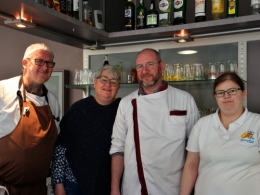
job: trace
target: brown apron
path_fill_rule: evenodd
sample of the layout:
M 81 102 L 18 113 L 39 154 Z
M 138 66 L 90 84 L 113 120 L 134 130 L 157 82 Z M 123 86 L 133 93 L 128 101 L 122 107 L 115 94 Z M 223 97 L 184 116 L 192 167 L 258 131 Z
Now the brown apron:
M 57 138 L 57 129 L 49 105 L 37 106 L 33 103 L 25 100 L 25 90 L 24 93 L 24 98 L 21 108 L 21 118 L 14 130 L 9 134 L 1 138 L 0 139 L 0 185 L 6 186 L 10 195 L 47 195 L 46 178 L 48 176 L 50 165 L 53 155 L 55 142 Z

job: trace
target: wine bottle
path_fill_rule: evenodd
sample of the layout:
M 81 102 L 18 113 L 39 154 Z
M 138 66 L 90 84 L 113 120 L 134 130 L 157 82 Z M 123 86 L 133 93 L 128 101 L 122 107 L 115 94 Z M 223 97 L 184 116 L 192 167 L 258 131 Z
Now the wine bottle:
M 127 0 L 127 4 L 126 2 L 124 9 L 125 13 L 125 30 L 135 30 L 135 6 L 133 2 L 131 1 L 133 0 Z
M 84 0 L 83 2 L 82 11 L 82 16 L 83 14 L 82 19 L 83 22 L 88 24 L 91 25 L 92 25 L 92 9 L 88 4 L 88 0 Z
M 172 5 L 172 1 L 174 0 L 159 0 L 159 26 L 167 26 L 171 25 L 171 21 Z
M 108 59 L 108 55 L 105 55 L 104 57 L 103 66 L 108 65 L 109 65 Z
M 150 10 L 147 13 L 146 20 L 146 24 L 147 28 L 151 28 L 158 27 L 159 17 L 158 12 L 155 8 L 155 5 L 154 0 L 151 0 Z
M 224 0 L 212 0 L 212 20 L 223 19 L 224 17 Z
M 54 9 L 59 12 L 60 12 L 60 0 L 54 0 Z
M 141 29 L 146 28 L 146 18 L 147 10 L 144 4 L 144 0 L 140 0 L 139 7 L 137 9 L 136 24 L 136 29 Z
M 174 0 L 174 20 L 173 24 L 175 25 L 182 24 L 186 24 L 186 0 Z
M 260 14 L 260 1 L 258 0 L 251 0 L 251 14 L 253 15 Z
M 72 18 L 73 12 L 73 0 L 66 0 L 66 15 L 71 16 Z
M 64 14 L 66 14 L 66 4 L 67 0 L 60 0 L 60 12 Z
M 79 0 L 73 0 L 73 18 L 77 19 L 78 21 L 79 19 Z
M 238 17 L 238 7 L 239 1 L 237 0 L 227 0 L 226 8 L 227 12 L 226 18 L 229 18 Z
M 206 0 L 195 0 L 195 22 L 199 22 L 206 21 Z

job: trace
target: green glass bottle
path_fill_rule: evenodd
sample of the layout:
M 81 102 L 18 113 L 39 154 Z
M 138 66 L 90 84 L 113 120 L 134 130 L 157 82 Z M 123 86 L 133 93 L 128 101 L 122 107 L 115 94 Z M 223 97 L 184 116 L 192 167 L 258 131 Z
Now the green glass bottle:
M 151 28 L 158 27 L 159 20 L 159 16 L 158 12 L 155 8 L 155 5 L 154 0 L 151 0 L 150 10 L 147 13 L 146 20 L 146 24 L 147 28 Z
M 136 24 L 136 29 L 141 29 L 146 28 L 146 18 L 147 10 L 144 4 L 144 0 L 140 0 L 139 7 L 137 9 Z
M 226 8 L 227 12 L 226 18 L 229 18 L 238 17 L 238 7 L 239 1 L 237 0 L 227 0 Z
M 77 19 L 78 21 L 79 19 L 79 0 L 73 0 L 73 18 Z
M 175 25 L 180 24 L 186 24 L 186 0 L 174 0 L 174 20 L 173 24 Z
M 159 5 L 159 26 L 167 26 L 171 25 L 171 18 L 172 8 L 172 4 L 173 0 L 160 0 L 158 1 Z
M 124 9 L 125 13 L 125 17 L 124 22 L 125 20 L 125 30 L 135 30 L 135 6 L 133 2 L 131 1 L 133 0 L 127 0 L 127 4 L 126 2 Z

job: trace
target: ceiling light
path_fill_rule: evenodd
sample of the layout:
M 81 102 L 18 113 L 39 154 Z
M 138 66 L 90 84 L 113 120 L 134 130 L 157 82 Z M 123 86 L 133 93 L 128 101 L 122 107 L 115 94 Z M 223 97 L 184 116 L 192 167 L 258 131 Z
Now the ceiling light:
M 6 20 L 5 19 L 4 24 L 17 28 L 32 28 L 36 26 L 34 23 L 21 19 L 15 19 L 13 20 Z
M 101 50 L 106 48 L 102 46 L 101 47 L 101 43 L 97 41 L 95 45 L 90 45 L 92 46 L 88 47 L 88 49 L 93 50 Z
M 194 50 L 185 50 L 183 51 L 179 51 L 178 54 L 183 54 L 185 55 L 190 54 L 194 54 L 198 52 Z
M 183 43 L 193 41 L 195 40 L 189 36 L 182 36 L 180 37 L 173 37 L 172 40 L 178 43 Z

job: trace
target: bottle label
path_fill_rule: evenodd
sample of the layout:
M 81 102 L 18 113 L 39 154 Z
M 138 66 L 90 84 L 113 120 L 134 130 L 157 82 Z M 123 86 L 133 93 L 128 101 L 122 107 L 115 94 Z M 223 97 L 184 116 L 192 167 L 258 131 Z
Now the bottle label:
M 161 13 L 163 14 L 159 14 L 159 18 L 160 22 L 162 20 L 168 20 L 168 18 L 169 14 L 167 13 Z
M 157 25 L 157 15 L 155 14 L 149 14 L 151 15 L 147 15 L 147 25 Z
M 145 16 L 143 12 L 139 12 L 139 14 L 137 16 L 137 27 L 140 28 L 145 26 Z
M 163 0 L 159 2 L 159 9 L 164 12 L 169 8 L 169 4 L 168 0 Z
M 195 0 L 195 17 L 198 16 L 205 16 L 206 15 L 205 12 L 205 0 Z
M 251 0 L 251 6 L 255 5 L 256 4 L 260 4 L 260 0 Z
M 125 17 L 130 17 L 131 19 L 132 12 L 131 14 L 131 9 L 125 9 Z
M 228 4 L 228 14 L 235 14 L 236 12 L 236 8 L 235 10 L 236 6 L 236 0 L 227 0 L 229 1 Z
M 183 0 L 174 0 L 174 8 L 177 9 L 181 8 L 183 5 Z
M 217 13 L 222 12 L 220 13 L 224 12 L 224 0 L 212 0 L 212 13 Z
M 174 12 L 174 18 L 183 18 L 183 11 L 177 11 L 179 12 Z
M 73 11 L 79 11 L 79 0 L 74 0 L 73 3 Z

